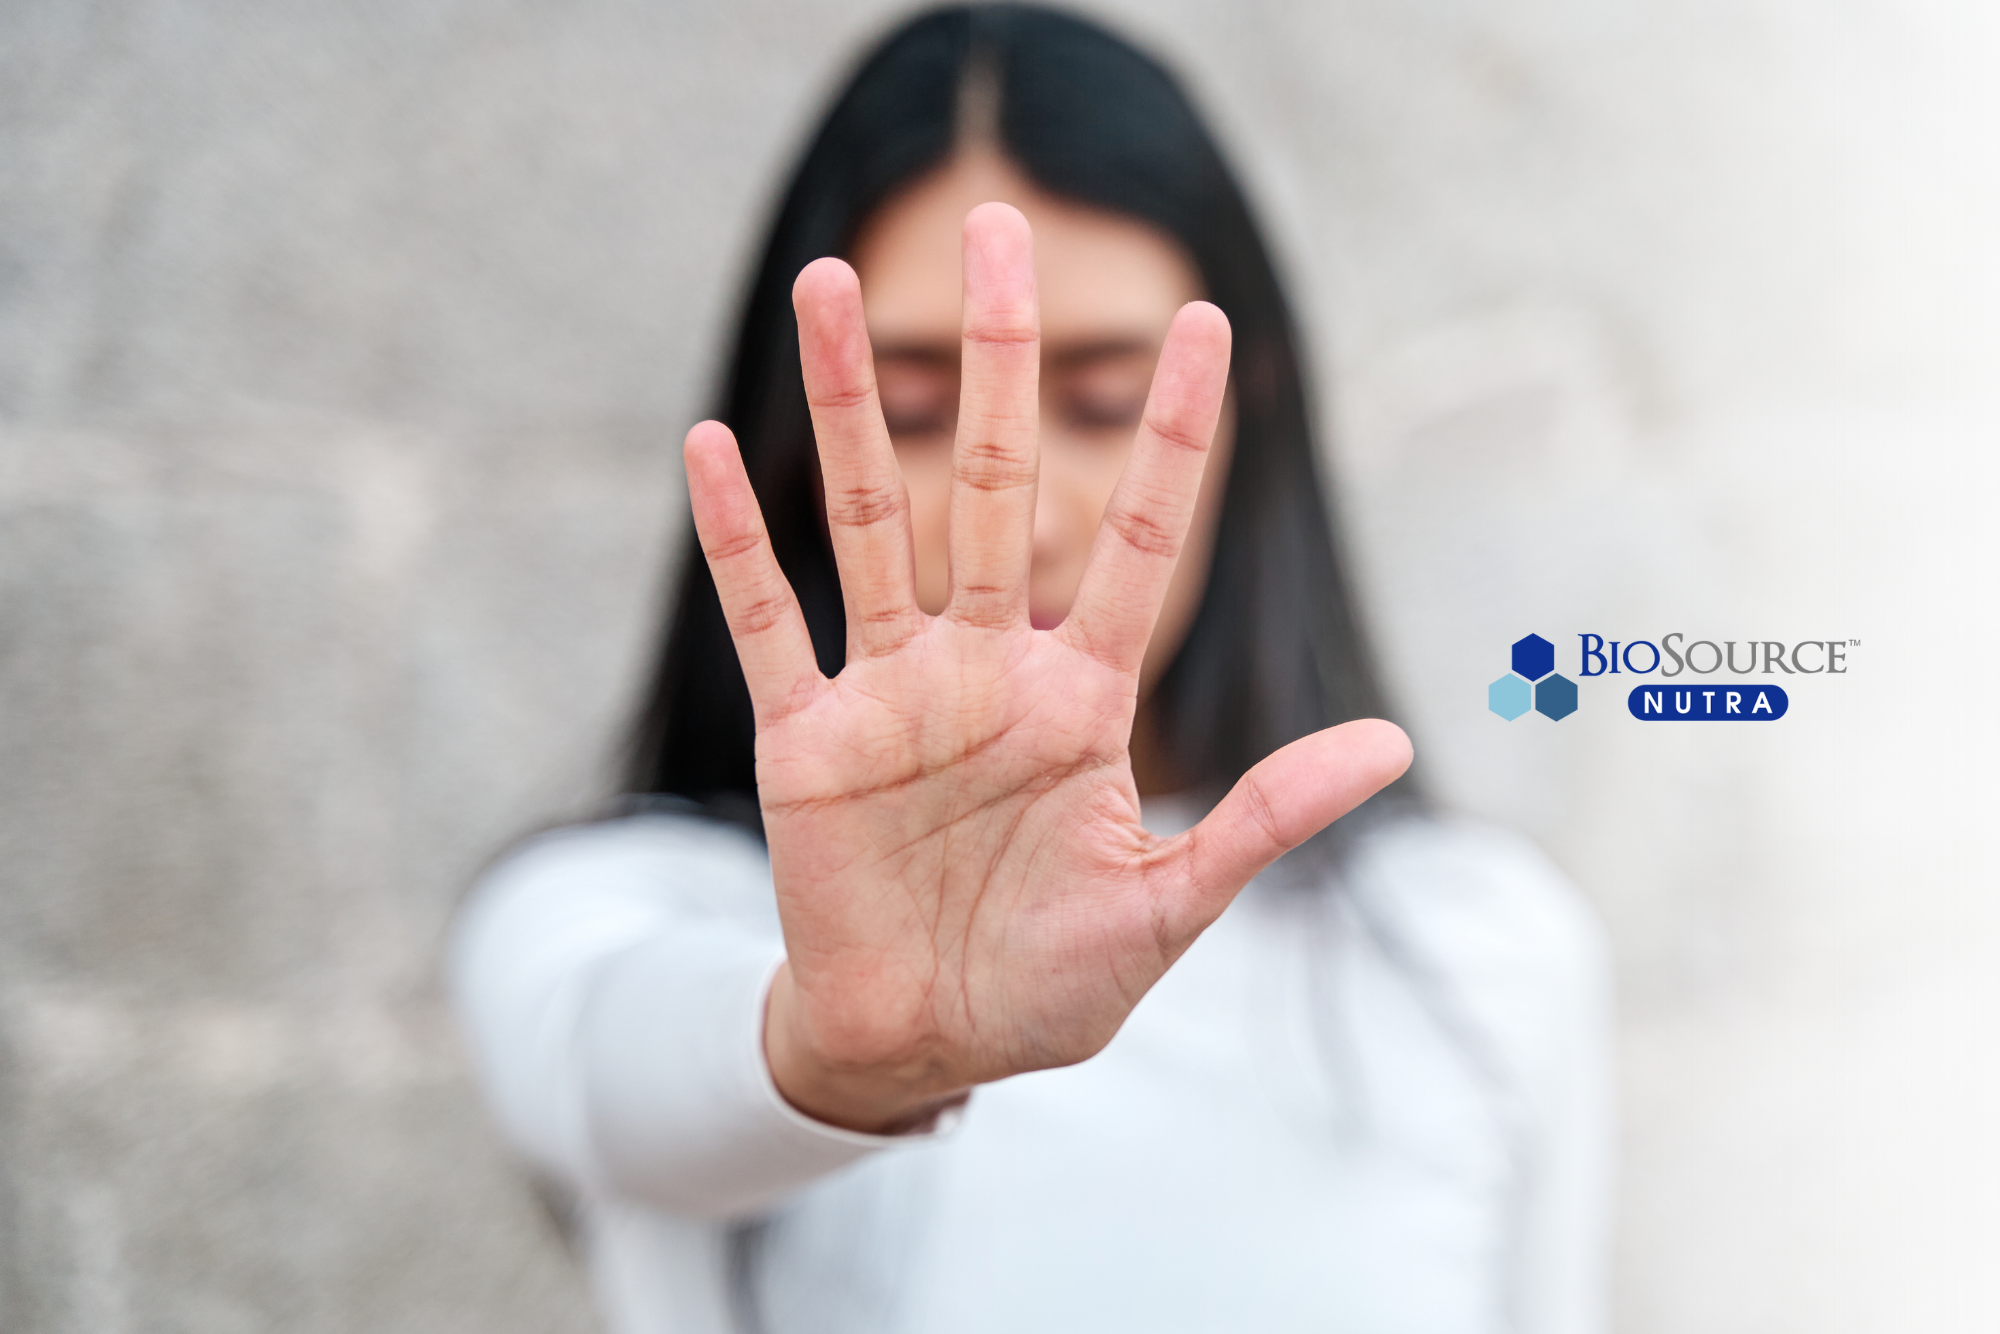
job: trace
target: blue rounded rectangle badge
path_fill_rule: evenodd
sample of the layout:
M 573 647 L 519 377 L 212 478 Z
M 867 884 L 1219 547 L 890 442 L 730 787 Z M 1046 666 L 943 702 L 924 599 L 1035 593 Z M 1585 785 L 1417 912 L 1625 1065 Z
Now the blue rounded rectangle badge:
M 1647 685 L 1634 688 L 1627 699 L 1631 715 L 1644 721 L 1772 721 L 1784 716 L 1790 704 L 1785 690 L 1775 685 L 1736 686 L 1704 685 L 1677 686 Z

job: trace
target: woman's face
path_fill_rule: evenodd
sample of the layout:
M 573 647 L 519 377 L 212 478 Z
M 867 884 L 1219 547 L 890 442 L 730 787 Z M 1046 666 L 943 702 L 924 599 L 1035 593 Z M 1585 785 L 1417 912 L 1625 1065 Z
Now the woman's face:
M 997 154 L 967 151 L 889 202 L 862 229 L 854 253 L 887 423 L 910 494 L 919 603 L 931 615 L 945 609 L 949 581 L 947 530 L 953 441 L 959 393 L 962 223 L 973 206 L 998 199 L 1021 209 L 1033 228 L 1041 316 L 1040 467 L 1030 580 L 1030 616 L 1036 628 L 1052 628 L 1068 614 L 1104 511 L 1131 450 L 1162 340 L 1179 306 L 1204 296 L 1195 269 L 1177 244 L 1141 221 L 1056 198 L 1036 187 Z M 1226 403 L 1188 537 L 1144 662 L 1142 690 L 1149 689 L 1177 649 L 1198 606 L 1207 573 L 1233 433 L 1233 410 Z

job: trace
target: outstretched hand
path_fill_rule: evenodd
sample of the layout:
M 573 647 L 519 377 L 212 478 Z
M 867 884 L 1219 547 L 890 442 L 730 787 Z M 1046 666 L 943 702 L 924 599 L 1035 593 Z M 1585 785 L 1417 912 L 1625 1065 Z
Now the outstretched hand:
M 696 524 L 754 702 L 759 793 L 787 952 L 768 1001 L 764 1042 L 776 1085 L 795 1106 L 825 1121 L 864 1130 L 897 1130 L 975 1084 L 1089 1058 L 1109 1041 L 1141 997 L 1258 871 L 1393 780 L 1409 763 L 1408 741 L 1388 722 L 1353 722 L 1298 740 L 1256 765 L 1199 825 L 1171 839 L 1144 830 L 1128 752 L 1142 659 L 1186 532 L 1225 389 L 1231 332 L 1220 310 L 1198 301 L 1179 311 L 1163 346 L 1137 441 L 1107 509 L 1069 617 L 1051 631 L 1030 628 L 1028 586 L 1038 460 L 1038 319 L 1029 225 L 1014 208 L 987 203 L 965 219 L 962 382 L 949 517 L 950 600 L 931 617 L 917 606 L 908 498 L 880 408 L 857 279 L 847 264 L 825 258 L 805 268 L 794 288 L 805 380 L 825 481 L 826 511 L 847 609 L 847 664 L 831 680 L 820 674 L 800 608 L 776 561 L 732 435 L 712 421 L 690 431 L 685 456 Z

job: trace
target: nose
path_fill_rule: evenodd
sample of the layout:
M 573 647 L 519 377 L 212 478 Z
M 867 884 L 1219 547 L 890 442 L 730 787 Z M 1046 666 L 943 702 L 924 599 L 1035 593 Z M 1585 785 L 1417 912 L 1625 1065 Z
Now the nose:
M 1059 433 L 1044 419 L 1031 547 L 1030 618 L 1036 629 L 1053 629 L 1067 614 L 1074 590 L 1072 574 L 1081 554 L 1076 548 L 1080 538 L 1087 546 L 1091 533 L 1079 532 L 1074 461 Z
M 1059 486 L 1058 480 L 1050 476 L 1049 458 L 1046 450 L 1042 457 L 1038 480 L 1032 539 L 1032 562 L 1037 565 L 1045 564 L 1059 553 L 1062 545 L 1062 508 L 1057 501 Z

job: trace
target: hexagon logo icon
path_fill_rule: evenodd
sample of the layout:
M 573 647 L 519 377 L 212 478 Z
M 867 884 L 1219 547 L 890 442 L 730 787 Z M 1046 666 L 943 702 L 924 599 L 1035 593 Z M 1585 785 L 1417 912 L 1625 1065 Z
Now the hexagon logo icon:
M 1532 709 L 1553 721 L 1562 719 L 1575 712 L 1578 706 L 1578 687 L 1574 681 L 1554 672 L 1554 645 L 1537 634 L 1531 633 L 1511 644 L 1511 672 L 1488 686 L 1488 707 L 1491 712 L 1510 722 L 1519 719 Z
M 1517 720 L 1530 709 L 1533 687 L 1519 676 L 1509 673 L 1489 685 L 1489 710 L 1509 721 Z
M 1554 645 L 1536 634 L 1532 633 L 1512 644 L 1511 668 L 1516 674 L 1532 682 L 1550 674 L 1554 669 Z
M 1553 720 L 1559 720 L 1576 711 L 1578 702 L 1578 693 L 1576 683 L 1559 674 L 1550 674 L 1534 685 L 1534 706 L 1536 711 Z

